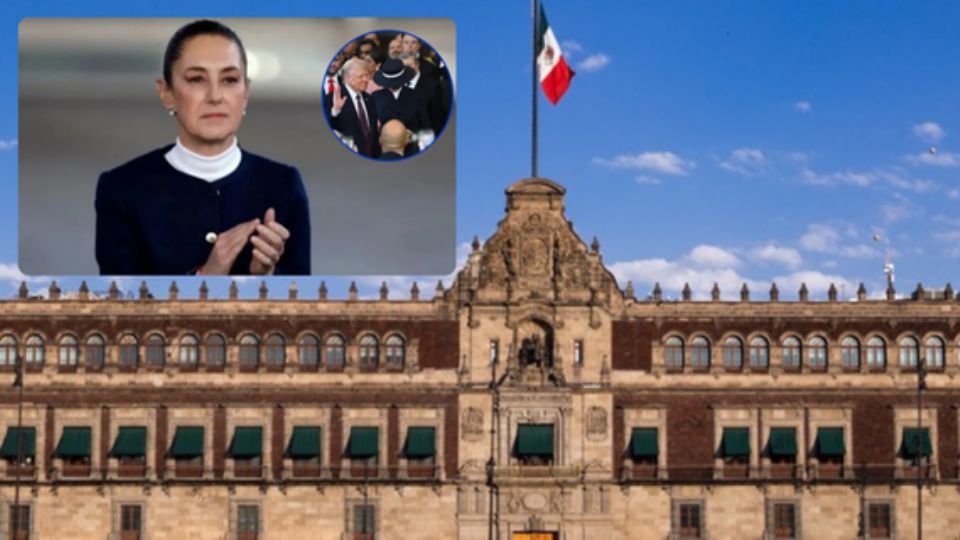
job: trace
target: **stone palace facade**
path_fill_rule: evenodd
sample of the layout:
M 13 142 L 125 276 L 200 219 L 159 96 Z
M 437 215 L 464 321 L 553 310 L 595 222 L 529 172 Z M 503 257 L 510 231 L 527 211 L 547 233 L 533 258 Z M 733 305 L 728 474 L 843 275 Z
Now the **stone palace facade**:
M 778 291 L 739 291 L 739 301 L 712 300 L 664 299 L 657 288 L 644 300 L 621 288 L 603 264 L 598 243 L 581 241 L 564 215 L 564 188 L 546 179 L 527 179 L 508 188 L 506 213 L 492 237 L 475 249 L 448 289 L 439 284 L 432 298 L 422 298 L 416 286 L 401 300 L 383 288 L 378 299 L 334 299 L 291 289 L 287 300 L 270 299 L 264 286 L 259 299 L 214 298 L 181 299 L 174 284 L 167 299 L 156 299 L 142 286 L 139 299 L 95 298 L 84 288 L 69 295 L 52 286 L 46 298 L 33 298 L 24 286 L 19 299 L 0 301 L 0 538 L 121 540 L 440 539 L 480 540 L 689 539 L 916 539 L 919 481 L 925 539 L 960 539 L 958 444 L 960 437 L 960 303 L 950 289 L 872 301 L 862 289 L 855 301 L 811 300 L 803 289 L 796 300 L 780 300 Z M 926 378 L 918 404 L 918 365 Z M 17 361 L 23 362 L 23 386 L 17 386 Z

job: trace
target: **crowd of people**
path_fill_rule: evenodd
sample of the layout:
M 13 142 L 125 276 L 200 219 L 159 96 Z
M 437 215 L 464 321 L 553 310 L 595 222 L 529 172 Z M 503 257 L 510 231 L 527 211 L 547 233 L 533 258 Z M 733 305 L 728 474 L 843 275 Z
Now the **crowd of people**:
M 452 86 L 448 70 L 437 52 L 413 34 L 384 31 L 367 33 L 344 46 L 330 63 L 324 81 L 324 111 L 333 130 L 341 141 L 358 153 L 374 159 L 395 160 L 416 154 L 431 144 L 444 128 L 448 118 L 452 100 Z

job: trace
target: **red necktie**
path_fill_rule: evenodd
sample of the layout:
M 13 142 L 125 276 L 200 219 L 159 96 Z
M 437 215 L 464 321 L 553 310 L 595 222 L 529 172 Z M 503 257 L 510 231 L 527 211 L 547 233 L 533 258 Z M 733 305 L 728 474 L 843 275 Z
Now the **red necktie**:
M 365 140 L 365 154 L 372 156 L 371 137 L 369 126 L 362 102 L 362 95 L 358 93 L 357 96 L 357 110 L 360 121 L 362 133 Z
M 327 93 L 329 94 L 333 93 L 334 89 L 334 84 L 333 77 L 328 77 L 327 80 Z

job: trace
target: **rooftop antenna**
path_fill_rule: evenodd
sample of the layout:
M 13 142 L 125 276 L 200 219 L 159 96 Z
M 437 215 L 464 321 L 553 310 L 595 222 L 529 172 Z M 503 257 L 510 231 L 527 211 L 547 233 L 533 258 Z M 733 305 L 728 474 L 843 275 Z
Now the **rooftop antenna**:
M 881 235 L 879 231 L 875 231 L 873 235 L 873 240 L 876 242 L 883 242 L 885 249 L 883 272 L 885 276 L 888 289 L 893 287 L 895 280 L 895 266 L 892 262 L 890 244 L 889 239 Z

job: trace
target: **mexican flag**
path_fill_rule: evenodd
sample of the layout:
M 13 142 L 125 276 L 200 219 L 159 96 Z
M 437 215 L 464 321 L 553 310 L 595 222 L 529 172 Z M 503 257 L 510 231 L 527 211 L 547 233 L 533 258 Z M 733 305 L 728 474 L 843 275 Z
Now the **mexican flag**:
M 537 41 L 536 52 L 540 83 L 546 97 L 555 106 L 568 88 L 571 80 L 575 73 L 570 68 L 563 57 L 559 44 L 553 32 L 548 23 L 542 4 L 539 9 L 539 33 Z

